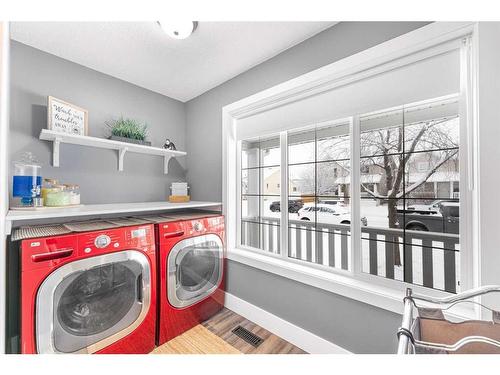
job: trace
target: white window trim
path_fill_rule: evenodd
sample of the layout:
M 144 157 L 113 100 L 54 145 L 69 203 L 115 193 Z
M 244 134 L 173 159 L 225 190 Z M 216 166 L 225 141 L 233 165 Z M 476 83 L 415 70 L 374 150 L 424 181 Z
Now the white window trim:
M 476 165 L 477 139 L 474 135 L 477 131 L 477 87 L 477 42 L 477 24 L 469 22 L 437 22 L 391 40 L 231 104 L 223 108 L 222 134 L 223 150 L 223 211 L 226 217 L 228 258 L 257 268 L 394 312 L 402 313 L 402 299 L 406 288 L 410 287 L 417 293 L 439 296 L 446 293 L 380 277 L 362 274 L 360 270 L 360 260 L 354 255 L 362 252 L 351 251 L 352 272 L 347 273 L 324 267 L 311 265 L 282 256 L 272 256 L 240 247 L 239 229 L 241 213 L 239 205 L 240 183 L 234 186 L 235 181 L 240 182 L 240 152 L 236 138 L 236 125 L 238 120 L 269 109 L 331 89 L 341 82 L 363 79 L 370 71 L 380 73 L 381 69 L 387 71 L 406 63 L 406 59 L 419 53 L 422 59 L 429 53 L 433 54 L 447 43 L 465 37 L 473 41 L 468 57 L 472 63 L 467 86 L 460 89 L 468 106 L 467 113 L 461 113 L 461 125 L 469 136 L 465 149 L 467 156 L 466 178 L 461 179 L 460 191 L 468 194 L 461 194 L 461 201 L 469 214 L 466 220 L 461 220 L 461 233 L 467 233 L 466 228 L 474 227 L 470 236 L 462 237 L 461 249 L 461 281 L 464 289 L 478 286 L 479 272 L 477 257 L 478 247 L 478 207 L 473 204 L 477 169 Z M 359 146 L 354 137 L 359 130 L 356 116 L 352 120 L 351 143 L 353 166 L 358 157 Z M 359 226 L 353 226 L 352 239 L 353 249 L 360 246 Z M 351 188 L 352 202 L 357 202 L 354 195 L 358 194 L 354 179 Z M 477 310 L 466 310 L 460 315 L 477 317 Z M 281 207 L 287 207 L 287 194 L 281 194 Z M 286 231 L 282 231 L 282 255 L 286 246 Z M 288 219 L 287 210 L 282 210 L 282 226 Z M 287 181 L 281 181 L 281 192 L 286 191 Z M 359 216 L 359 208 L 353 207 L 352 214 Z M 286 155 L 282 155 L 282 165 L 286 165 Z M 281 143 L 287 137 L 281 133 Z

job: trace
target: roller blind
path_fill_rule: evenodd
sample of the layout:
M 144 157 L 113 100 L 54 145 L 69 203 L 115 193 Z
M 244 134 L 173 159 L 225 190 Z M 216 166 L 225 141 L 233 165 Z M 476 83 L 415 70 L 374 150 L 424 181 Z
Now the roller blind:
M 359 115 L 383 109 L 443 96 L 455 94 L 460 91 L 460 55 L 459 48 L 368 78 L 340 87 L 245 118 L 238 120 L 237 125 L 237 140 L 248 139 L 265 134 L 269 134 L 338 119 L 354 115 Z

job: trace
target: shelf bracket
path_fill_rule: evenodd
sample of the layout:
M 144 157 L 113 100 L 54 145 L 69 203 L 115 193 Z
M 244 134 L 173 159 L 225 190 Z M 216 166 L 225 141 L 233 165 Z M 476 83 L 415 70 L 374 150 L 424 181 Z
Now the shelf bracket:
M 53 156 L 52 163 L 53 167 L 58 167 L 60 166 L 59 159 L 60 148 L 61 138 L 57 137 L 56 137 L 53 142 Z
M 128 148 L 126 147 L 119 149 L 118 165 L 118 169 L 121 173 L 123 170 L 123 165 L 125 153 L 127 152 Z
M 165 155 L 164 158 L 164 174 L 168 174 L 169 164 L 170 159 L 174 156 L 169 155 Z

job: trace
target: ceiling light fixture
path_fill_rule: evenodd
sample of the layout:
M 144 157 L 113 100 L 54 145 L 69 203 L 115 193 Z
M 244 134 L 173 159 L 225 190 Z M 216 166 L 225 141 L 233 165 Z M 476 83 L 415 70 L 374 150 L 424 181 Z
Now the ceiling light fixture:
M 198 22 L 194 21 L 173 21 L 175 22 L 167 21 L 158 21 L 158 23 L 164 32 L 169 36 L 176 39 L 185 39 L 189 37 L 195 30 L 197 28 Z

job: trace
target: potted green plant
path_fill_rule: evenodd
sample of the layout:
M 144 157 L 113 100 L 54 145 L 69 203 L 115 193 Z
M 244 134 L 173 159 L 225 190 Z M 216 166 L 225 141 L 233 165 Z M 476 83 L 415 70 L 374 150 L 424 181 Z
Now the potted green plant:
M 110 130 L 111 135 L 107 138 L 114 140 L 131 143 L 146 145 L 150 146 L 152 142 L 146 141 L 147 133 L 147 124 L 143 124 L 136 120 L 128 118 L 123 118 L 122 115 L 119 119 L 113 120 L 106 122 L 106 124 Z

